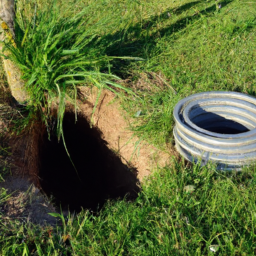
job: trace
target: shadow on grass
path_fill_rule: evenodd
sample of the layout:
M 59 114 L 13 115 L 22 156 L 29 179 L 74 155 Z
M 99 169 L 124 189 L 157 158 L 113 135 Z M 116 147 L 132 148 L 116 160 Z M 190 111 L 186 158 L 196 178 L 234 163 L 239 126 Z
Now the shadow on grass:
M 100 45 L 110 43 L 105 49 L 105 54 L 111 56 L 129 56 L 145 58 L 146 59 L 154 50 L 159 39 L 159 38 L 176 34 L 190 25 L 193 24 L 200 19 L 203 19 L 202 14 L 205 18 L 211 15 L 216 11 L 216 4 L 215 4 L 192 15 L 181 19 L 169 26 L 158 30 L 154 32 L 150 33 L 150 31 L 154 29 L 158 22 L 166 20 L 170 18 L 171 13 L 175 14 L 179 14 L 203 2 L 204 1 L 197 1 L 188 3 L 177 8 L 169 9 L 162 13 L 162 14 L 151 17 L 150 20 L 145 20 L 144 22 L 131 26 L 125 30 L 119 31 L 114 34 L 109 34 L 103 37 L 98 43 Z M 124 72 L 125 68 L 130 62 L 126 60 L 119 60 L 114 62 L 112 72 L 116 73 L 122 77 Z M 221 8 L 225 8 L 229 4 L 233 2 L 233 0 L 226 0 L 218 3 L 218 5 L 221 5 Z
M 154 26 L 157 22 L 166 20 L 170 19 L 171 15 L 173 14 L 178 15 L 187 10 L 205 1 L 195 1 L 183 5 L 177 8 L 170 8 L 168 9 L 163 13 L 162 14 L 151 17 L 151 19 L 147 21 L 144 21 L 142 25 L 138 25 L 134 27 L 137 27 L 139 30 L 142 26 L 142 28 L 150 28 Z M 132 29 L 134 29 L 133 27 Z

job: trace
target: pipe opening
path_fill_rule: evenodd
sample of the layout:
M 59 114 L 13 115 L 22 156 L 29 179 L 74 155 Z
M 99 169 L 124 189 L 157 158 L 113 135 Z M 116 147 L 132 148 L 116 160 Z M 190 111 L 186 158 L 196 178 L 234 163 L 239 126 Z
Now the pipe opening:
M 75 170 L 67 154 L 62 141 L 58 142 L 56 135 L 51 137 L 49 142 L 47 133 L 44 134 L 42 144 L 39 151 L 39 185 L 42 190 L 47 196 L 52 198 L 54 203 L 57 207 L 61 205 L 61 209 L 67 209 L 78 212 L 83 208 L 90 209 L 95 211 L 101 208 L 106 200 L 127 197 L 130 199 L 136 198 L 139 191 L 138 180 L 134 173 L 136 170 L 130 168 L 121 161 L 117 154 L 108 148 L 106 143 L 102 138 L 101 132 L 96 128 L 91 128 L 87 120 L 83 116 L 79 116 L 76 124 L 74 113 L 67 112 L 65 115 L 63 123 L 64 136 L 67 148 L 73 162 L 77 170 Z
M 202 114 L 195 117 L 191 120 L 193 123 L 199 127 L 208 131 L 217 133 L 222 134 L 237 134 L 247 132 L 250 130 L 247 127 L 240 123 L 234 120 L 226 118 L 217 114 L 209 112 L 206 112 Z

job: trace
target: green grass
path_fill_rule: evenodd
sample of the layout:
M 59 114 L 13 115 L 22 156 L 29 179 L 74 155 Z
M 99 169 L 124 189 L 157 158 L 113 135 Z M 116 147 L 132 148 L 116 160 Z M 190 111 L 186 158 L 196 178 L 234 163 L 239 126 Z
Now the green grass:
M 142 93 L 141 101 L 126 102 L 125 109 L 129 110 L 129 103 L 132 117 L 137 111 L 142 111 L 142 115 L 134 121 L 134 130 L 144 138 L 160 146 L 171 140 L 173 123 L 172 112 L 174 105 L 182 98 L 194 93 L 205 91 L 222 90 L 238 91 L 255 95 L 256 67 L 255 69 L 256 47 L 256 4 L 243 1 L 222 1 L 222 8 L 217 11 L 213 1 L 191 2 L 192 8 L 182 12 L 170 9 L 170 19 L 165 11 L 162 15 L 151 18 L 151 23 L 147 22 L 149 32 L 145 36 L 134 41 L 135 56 L 148 57 L 146 62 L 133 65 L 129 71 L 133 75 L 139 76 L 141 72 L 154 72 L 159 74 L 170 84 L 154 92 Z M 179 11 L 187 5 L 182 3 Z M 172 88 L 176 90 L 177 95 L 173 94 Z M 151 83 L 156 82 L 151 78 Z M 155 28 L 161 26 L 160 30 Z
M 256 2 L 243 0 L 223 1 L 165 1 L 145 0 L 139 1 L 121 0 L 107 1 L 84 1 L 65 1 L 62 7 L 64 11 L 60 19 L 66 22 L 86 5 L 92 18 L 85 30 L 97 35 L 97 40 L 89 44 L 93 57 L 98 52 L 103 56 L 122 56 L 139 57 L 145 60 L 137 62 L 123 59 L 114 59 L 97 70 L 104 74 L 113 74 L 125 79 L 122 84 L 137 93 L 122 99 L 123 107 L 131 117 L 131 129 L 141 138 L 163 148 L 172 141 L 172 131 L 174 123 L 172 113 L 175 104 L 182 98 L 196 92 L 218 90 L 238 91 L 255 95 L 256 69 L 255 63 L 256 55 Z M 174 159 L 172 165 L 155 171 L 153 175 L 142 183 L 142 191 L 136 200 L 129 202 L 122 200 L 108 202 L 100 212 L 93 214 L 88 211 L 84 211 L 75 216 L 70 216 L 64 220 L 62 215 L 57 216 L 63 223 L 56 227 L 37 227 L 29 223 L 23 224 L 18 221 L 0 221 L 0 255 L 225 255 L 255 255 L 256 244 L 255 231 L 256 224 L 255 189 L 255 166 L 251 167 L 241 173 L 217 173 L 213 165 L 202 167 L 195 165 L 186 165 L 182 160 Z M 21 14 L 33 17 L 35 8 L 33 2 L 19 1 Z M 0 208 L 8 194 L 3 190 L 0 197 Z M 46 7 L 38 0 L 38 13 Z M 108 25 L 98 24 L 102 20 L 109 21 Z M 28 56 L 34 57 L 31 50 Z M 27 8 L 21 8 L 23 3 Z M 71 71 L 61 70 L 65 73 Z
M 234 0 L 225 0 L 220 2 L 210 1 L 185 1 L 171 2 L 164 0 L 157 3 L 153 0 L 149 1 L 102 1 L 100 5 L 90 1 L 86 4 L 82 1 L 74 7 L 68 0 L 54 11 L 44 12 L 45 8 L 40 1 L 28 2 L 19 2 L 18 23 L 22 29 L 17 37 L 18 47 L 18 61 L 24 74 L 32 100 L 30 106 L 34 109 L 41 111 L 41 116 L 46 117 L 42 109 L 47 108 L 58 96 L 59 106 L 59 136 L 60 134 L 64 108 L 66 101 L 76 102 L 76 84 L 91 85 L 113 89 L 117 84 L 113 82 L 119 77 L 132 80 L 132 85 L 136 84 L 136 78 L 140 77 L 142 73 L 156 73 L 169 85 L 164 88 L 151 88 L 147 94 L 137 88 L 136 93 L 141 98 L 129 98 L 124 104 L 125 109 L 133 116 L 140 110 L 142 114 L 134 122 L 133 130 L 140 136 L 161 147 L 165 143 L 171 141 L 173 122 L 171 113 L 175 104 L 182 98 L 196 92 L 218 90 L 226 90 L 255 93 L 254 83 L 256 71 L 254 61 L 256 56 L 255 47 L 256 6 L 253 2 Z M 117 59 L 110 56 L 121 57 L 126 56 L 145 59 L 139 62 L 126 59 Z M 72 27 L 72 32 L 66 32 Z M 175 89 L 177 96 L 172 93 Z M 37 9 L 33 2 L 37 2 Z M 38 29 L 34 29 L 36 23 Z
M 32 255 L 32 252 L 38 251 L 36 255 L 214 255 L 209 248 L 218 246 L 218 255 L 254 255 L 256 246 L 255 229 L 256 218 L 255 193 L 255 169 L 253 168 L 242 173 L 225 174 L 216 172 L 214 166 L 200 168 L 198 165 L 190 166 L 174 161 L 172 167 L 156 171 L 143 186 L 143 191 L 133 203 L 123 200 L 116 202 L 108 202 L 100 213 L 93 215 L 87 211 L 82 212 L 76 216 L 70 216 L 67 220 L 61 215 L 55 217 L 62 219 L 64 225 L 56 227 L 37 228 L 28 223 L 22 226 L 13 223 L 8 225 L 1 225 L 0 246 L 2 255 L 21 255 L 26 249 L 28 253 L 23 255 Z

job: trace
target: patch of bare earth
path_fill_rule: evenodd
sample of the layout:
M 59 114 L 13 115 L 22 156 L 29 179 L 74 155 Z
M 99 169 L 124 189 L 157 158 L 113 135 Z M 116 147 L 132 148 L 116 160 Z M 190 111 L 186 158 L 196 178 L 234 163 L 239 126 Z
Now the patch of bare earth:
M 32 168 L 30 171 L 24 170 L 35 167 L 36 162 L 34 158 L 37 156 L 31 152 L 36 152 L 38 143 L 37 143 L 40 133 L 36 132 L 28 133 L 24 135 L 14 137 L 10 136 L 11 131 L 10 126 L 11 120 L 15 118 L 19 111 L 7 104 L 8 99 L 2 99 L 1 97 L 0 129 L 1 133 L 0 140 L 1 143 L 0 148 L 1 152 L 0 157 L 0 174 L 1 178 L 0 187 L 0 194 L 7 190 L 8 198 L 4 202 L 0 202 L 0 211 L 1 221 L 3 224 L 12 221 L 30 222 L 41 225 L 52 225 L 56 224 L 56 219 L 47 213 L 56 212 L 56 210 L 49 200 L 34 183 L 35 180 L 32 174 Z M 28 160 L 32 160 L 30 164 L 27 164 Z M 26 154 L 31 156 L 32 158 L 26 157 Z M 33 145 L 28 145 L 30 143 Z
M 101 130 L 103 138 L 108 143 L 108 147 L 116 152 L 122 160 L 124 164 L 127 164 L 136 169 L 138 173 L 138 178 L 140 181 L 147 176 L 157 167 L 162 167 L 170 163 L 171 155 L 172 152 L 165 152 L 143 141 L 139 142 L 139 138 L 135 136 L 129 129 L 129 124 L 128 120 L 124 118 L 125 115 L 120 108 L 120 104 L 113 93 L 107 90 L 103 90 L 95 110 L 94 107 L 98 93 L 97 89 L 95 88 L 91 91 L 86 88 L 79 88 L 86 98 L 86 102 L 79 104 L 80 111 L 88 118 L 92 118 L 93 124 Z
M 15 220 L 19 220 L 24 223 L 29 222 L 36 224 L 43 225 L 45 224 L 52 225 L 56 224 L 56 219 L 48 214 L 56 211 L 49 199 L 46 198 L 34 184 L 30 181 L 29 177 L 15 176 L 9 176 L 4 182 L 0 183 L 0 189 L 7 189 L 11 195 L 5 203 L 0 206 L 0 209 L 2 217 L 2 221 Z

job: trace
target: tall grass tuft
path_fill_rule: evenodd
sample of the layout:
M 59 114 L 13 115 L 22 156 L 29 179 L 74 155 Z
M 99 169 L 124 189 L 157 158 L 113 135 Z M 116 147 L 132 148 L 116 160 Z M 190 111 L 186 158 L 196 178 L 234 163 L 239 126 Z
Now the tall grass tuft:
M 73 104 L 76 110 L 77 85 L 93 85 L 98 87 L 100 92 L 104 88 L 114 91 L 118 88 L 128 92 L 129 90 L 116 83 L 118 77 L 112 74 L 110 70 L 110 62 L 116 57 L 104 55 L 104 48 L 110 43 L 97 43 L 103 41 L 104 36 L 103 28 L 111 25 L 110 18 L 106 17 L 94 19 L 90 12 L 92 8 L 86 7 L 76 14 L 71 17 L 66 17 L 60 13 L 60 9 L 54 0 L 46 10 L 38 11 L 35 4 L 34 14 L 30 19 L 26 18 L 19 12 L 16 30 L 16 46 L 6 42 L 5 46 L 10 53 L 9 57 L 19 66 L 23 74 L 23 79 L 26 81 L 25 88 L 29 94 L 30 99 L 27 105 L 30 115 L 35 116 L 34 113 L 39 113 L 41 118 L 48 128 L 51 118 L 51 110 L 53 106 L 57 108 L 57 132 L 59 140 L 63 133 L 62 124 L 65 111 L 66 102 Z M 122 57 L 128 60 L 129 57 Z

